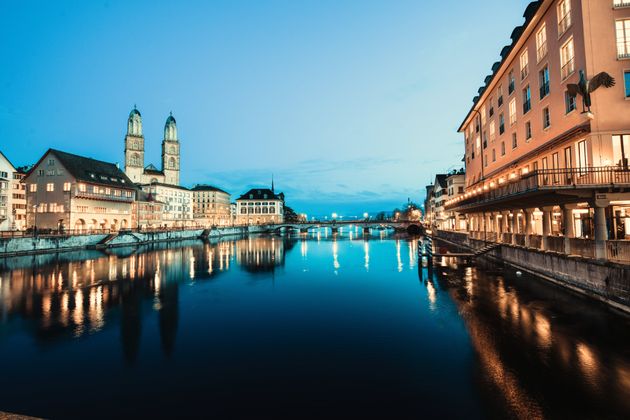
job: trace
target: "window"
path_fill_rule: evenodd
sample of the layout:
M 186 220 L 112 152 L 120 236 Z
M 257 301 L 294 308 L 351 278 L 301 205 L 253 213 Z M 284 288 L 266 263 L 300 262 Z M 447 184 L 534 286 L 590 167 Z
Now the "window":
M 490 122 L 489 129 L 490 136 L 491 140 L 494 140 L 495 136 L 496 129 L 495 122 L 494 120 Z
M 559 176 L 558 172 L 559 166 L 559 155 L 557 152 L 552 154 L 552 163 L 553 175 L 553 179 L 554 183 L 558 183 L 559 181 Z
M 626 169 L 628 168 L 628 161 L 630 157 L 630 135 L 612 135 L 613 147 L 613 163 Z
M 524 90 L 523 88 L 523 114 L 527 114 L 531 109 L 531 92 L 529 84 Z
M 484 155 L 484 167 L 487 167 L 488 163 L 488 159 L 487 155 Z
M 518 144 L 517 139 L 517 135 L 516 133 L 512 133 L 512 149 L 513 149 L 517 148 Z
M 545 129 L 549 127 L 550 125 L 550 112 L 548 107 L 545 107 L 543 110 L 543 128 Z
M 54 190 L 54 183 L 47 183 L 46 187 L 46 191 L 49 192 L 53 192 Z
M 496 153 L 495 149 L 492 149 L 492 162 L 495 162 L 496 160 Z
M 79 191 L 82 192 L 86 192 L 86 184 L 79 184 Z
M 521 80 L 525 79 L 528 75 L 528 70 L 529 72 L 528 65 L 529 64 L 528 57 L 528 51 L 527 49 L 521 54 L 520 59 L 521 79 Z
M 614 0 L 613 3 L 613 5 L 615 8 L 628 7 L 630 6 L 630 1 L 628 0 Z
M 626 98 L 630 98 L 630 71 L 624 71 L 624 78 L 625 92 L 625 96 Z
M 565 168 L 567 169 L 566 174 L 566 179 L 567 183 L 570 183 L 571 179 L 572 171 L 569 170 L 573 167 L 572 163 L 572 159 L 571 146 L 564 148 Z
M 542 160 L 542 165 L 543 179 L 543 183 L 546 184 L 548 183 L 548 162 L 547 157 L 544 157 Z
M 540 99 L 542 99 L 548 95 L 549 93 L 549 73 L 548 66 L 546 66 L 539 72 L 540 94 Z
M 571 25 L 571 0 L 562 0 L 558 5 L 557 10 L 558 8 L 558 32 L 561 36 Z
M 544 23 L 538 32 L 537 31 L 536 38 L 537 58 L 537 62 L 540 62 L 543 57 L 547 54 L 547 43 L 546 30 L 546 26 Z
M 630 18 L 625 20 L 620 20 L 616 21 L 616 37 L 618 58 L 630 58 Z
M 505 144 L 504 140 L 502 143 L 501 141 L 501 156 L 504 156 L 506 152 Z
M 67 192 L 71 190 L 71 183 L 67 182 L 63 184 L 63 191 Z
M 41 169 L 39 169 L 38 172 L 38 176 L 44 176 L 45 174 L 45 170 Z
M 508 84 L 509 82 L 508 89 L 508 94 L 512 94 L 515 88 L 515 85 L 514 72 L 512 69 L 509 73 L 508 78 Z
M 504 115 L 502 112 L 499 116 L 499 134 L 502 135 L 505 131 Z
M 92 186 L 92 191 L 93 193 L 97 193 L 99 192 L 99 188 L 96 186 Z
M 486 113 L 485 106 L 486 105 L 482 106 L 480 114 L 481 118 L 481 122 L 482 126 L 485 126 L 486 122 Z
M 516 123 L 516 98 L 512 98 L 509 104 L 509 117 L 510 125 L 512 125 Z
M 49 159 L 48 161 L 48 165 L 51 166 L 53 166 L 55 163 L 54 159 Z
M 532 138 L 531 121 L 530 123 L 529 121 L 525 123 L 525 135 L 526 141 L 528 141 Z
M 576 152 L 577 156 L 577 162 L 578 172 L 581 176 L 586 173 L 588 165 L 587 160 L 587 152 L 586 141 L 584 140 L 577 143 L 577 148 Z
M 30 187 L 30 192 L 36 192 L 37 190 L 37 184 L 30 184 L 29 189 Z
M 503 94 L 502 85 L 499 85 L 498 88 L 497 93 L 498 97 L 497 101 L 498 107 L 501 107 L 503 103 Z
M 564 44 L 561 48 L 561 77 L 563 80 L 570 76 L 575 71 L 574 52 L 574 47 L 573 40 L 572 38 Z
M 566 113 L 568 114 L 569 113 L 576 109 L 576 97 L 570 95 L 568 91 L 567 92 L 566 90 L 565 95 Z

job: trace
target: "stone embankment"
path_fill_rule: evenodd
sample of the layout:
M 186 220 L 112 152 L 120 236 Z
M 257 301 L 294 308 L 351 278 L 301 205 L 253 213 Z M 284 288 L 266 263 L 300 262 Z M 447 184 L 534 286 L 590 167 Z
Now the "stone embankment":
M 580 293 L 597 299 L 625 312 L 630 313 L 630 265 L 601 260 L 551 251 L 547 251 L 510 244 L 501 244 L 488 252 L 487 256 L 493 259 L 505 262 L 516 268 L 536 275 L 542 278 Z M 443 231 L 438 231 L 434 233 L 434 239 L 442 240 L 472 250 L 482 249 L 487 243 L 482 240 L 471 239 L 466 233 Z
M 263 226 L 240 226 L 238 227 L 220 227 L 211 229 L 175 230 L 152 232 L 144 232 L 126 231 L 113 234 L 99 234 L 42 236 L 5 238 L 0 238 L 0 257 L 7 256 L 75 250 L 84 249 L 144 245 L 149 243 L 206 238 L 212 238 L 235 235 L 242 235 L 265 232 L 267 228 Z

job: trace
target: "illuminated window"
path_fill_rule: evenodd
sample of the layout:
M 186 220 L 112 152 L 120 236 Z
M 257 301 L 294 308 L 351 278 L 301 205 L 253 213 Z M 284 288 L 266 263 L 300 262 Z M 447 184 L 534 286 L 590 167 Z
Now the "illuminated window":
M 509 104 L 509 115 L 510 125 L 511 125 L 515 124 L 517 119 L 516 114 L 516 98 L 512 98 Z
M 527 49 L 521 54 L 520 59 L 521 79 L 521 80 L 525 79 L 528 75 L 529 71 L 528 64 L 529 64 L 528 55 L 528 51 Z
M 46 187 L 46 191 L 49 192 L 53 192 L 54 190 L 54 183 L 47 183 Z
M 547 47 L 546 26 L 544 23 L 539 30 L 536 35 L 537 58 L 538 63 L 547 53 Z
M 65 184 L 64 182 L 63 189 L 66 193 L 67 192 L 71 190 L 71 183 L 67 182 Z
M 574 48 L 573 40 L 571 37 L 561 48 L 561 76 L 563 80 L 570 76 L 575 71 Z
M 560 36 L 570 27 L 572 22 L 571 17 L 571 0 L 561 0 L 558 5 L 557 9 L 558 21 L 558 32 Z
M 36 192 L 37 190 L 37 184 L 30 184 L 29 188 L 30 192 Z

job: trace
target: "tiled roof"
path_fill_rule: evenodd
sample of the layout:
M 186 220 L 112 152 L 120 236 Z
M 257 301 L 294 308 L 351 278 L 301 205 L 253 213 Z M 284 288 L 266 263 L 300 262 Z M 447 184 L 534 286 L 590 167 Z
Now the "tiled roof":
M 118 168 L 115 164 L 84 157 L 54 149 L 49 149 L 30 170 L 28 176 L 42 162 L 47 155 L 53 154 L 57 159 L 73 177 L 80 181 L 103 185 L 114 186 L 121 188 L 136 189 L 132 181 L 126 175 L 123 171 Z
M 239 200 L 247 200 L 251 199 L 258 200 L 274 200 L 272 199 L 280 200 L 284 200 L 284 193 L 275 194 L 271 189 L 265 188 L 256 188 L 250 190 L 244 194 L 239 197 Z
M 230 194 L 221 189 L 214 186 L 208 185 L 199 184 L 197 185 L 190 190 L 193 191 L 214 191 L 224 193 L 229 195 Z

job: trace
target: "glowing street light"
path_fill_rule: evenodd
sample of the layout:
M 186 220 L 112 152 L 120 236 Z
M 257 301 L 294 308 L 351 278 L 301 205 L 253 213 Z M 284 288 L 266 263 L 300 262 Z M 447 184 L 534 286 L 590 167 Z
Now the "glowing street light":
M 332 213 L 332 218 L 335 219 L 338 217 L 337 213 Z
M 366 219 L 368 219 L 369 216 L 367 212 L 364 212 L 363 214 L 363 218 Z

